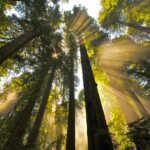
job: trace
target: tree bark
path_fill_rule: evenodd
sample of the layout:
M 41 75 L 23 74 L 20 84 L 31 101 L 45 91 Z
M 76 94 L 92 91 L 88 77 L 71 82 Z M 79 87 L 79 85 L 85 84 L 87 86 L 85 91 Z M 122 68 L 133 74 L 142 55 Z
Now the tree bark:
M 0 64 L 1 64 L 11 56 L 19 51 L 19 49 L 24 47 L 24 46 L 38 35 L 36 31 L 32 30 L 34 31 L 30 31 L 26 33 L 21 35 L 9 43 L 0 48 Z
M 68 120 L 67 136 L 66 145 L 66 150 L 75 150 L 75 104 L 74 89 L 74 58 L 73 60 L 74 56 L 73 58 L 74 55 L 72 51 L 71 54 L 72 52 L 71 57 L 70 72 L 70 82 L 69 89 L 70 87 L 69 92 L 69 105 Z
M 119 21 L 118 19 L 117 23 L 122 25 L 130 27 L 144 32 L 150 33 L 150 28 L 149 27 L 145 27 L 138 25 L 134 23 L 128 23 L 123 21 Z
M 34 147 L 35 144 L 38 137 L 39 132 L 42 121 L 46 107 L 48 100 L 50 92 L 52 87 L 52 83 L 54 78 L 55 73 L 57 64 L 56 63 L 58 62 L 54 62 L 53 66 L 52 67 L 51 72 L 48 79 L 44 93 L 42 99 L 39 110 L 37 115 L 33 126 L 30 134 L 27 141 L 27 144 L 26 144 L 28 148 L 30 147 Z
M 61 136 L 59 137 L 58 138 L 56 144 L 56 150 L 61 150 L 62 144 L 62 138 L 64 137 Z
M 93 73 L 91 68 L 90 63 L 86 49 L 84 44 L 82 43 L 80 46 L 81 60 L 83 76 L 84 90 L 85 95 L 86 111 L 87 126 L 88 144 L 88 150 L 113 150 L 113 146 L 112 143 L 108 129 L 105 118 L 102 106 L 100 100 L 99 93 L 98 95 L 97 85 L 95 81 Z
M 46 76 L 50 66 L 50 63 L 47 63 L 43 69 L 41 71 L 41 75 L 34 88 L 34 90 L 31 95 L 30 99 L 28 101 L 26 106 L 23 111 L 21 116 L 20 117 L 20 118 L 16 124 L 16 126 L 14 128 L 3 149 L 4 150 L 13 150 L 11 149 L 19 150 L 19 146 L 21 146 L 21 142 L 27 126 L 33 109 L 35 105 L 36 101 L 38 98 L 40 91 L 42 83 Z

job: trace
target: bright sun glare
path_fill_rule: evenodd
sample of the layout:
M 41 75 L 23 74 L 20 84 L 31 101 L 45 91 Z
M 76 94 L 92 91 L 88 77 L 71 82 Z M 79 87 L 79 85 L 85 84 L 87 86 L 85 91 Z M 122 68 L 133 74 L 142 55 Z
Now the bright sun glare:
M 97 20 L 99 12 L 101 8 L 100 4 L 100 0 L 69 0 L 69 2 L 67 3 L 63 3 L 61 4 L 62 10 L 63 11 L 72 10 L 75 5 L 77 6 L 82 5 L 80 6 L 85 6 L 88 12 L 88 14 L 96 20 Z M 82 73 L 81 65 L 80 64 L 78 70 L 77 74 L 76 74 L 79 80 L 79 84 L 77 88 L 77 90 L 75 96 L 77 98 L 79 93 L 82 88 L 83 90 L 83 86 Z
M 79 6 L 79 5 L 84 6 L 86 7 L 89 15 L 94 18 L 97 19 L 98 17 L 99 12 L 101 8 L 100 5 L 100 0 L 69 0 L 69 2 L 67 3 L 63 3 L 62 5 L 62 9 L 65 10 L 72 10 L 72 9 L 74 5 Z
M 149 125 L 144 121 L 149 121 L 150 111 L 150 101 L 146 96 L 150 94 L 148 85 L 149 81 L 148 67 L 150 59 L 149 27 L 148 35 L 142 28 L 146 28 L 147 20 L 139 26 L 140 21 L 140 17 L 146 18 L 146 14 L 139 15 L 136 9 L 145 9 L 143 6 L 148 4 L 141 1 L 142 7 L 137 6 L 137 1 L 133 7 L 138 7 L 128 13 L 127 10 L 132 8 L 125 0 L 121 8 L 119 0 L 67 0 L 58 0 L 54 1 L 50 0 L 41 1 L 33 0 L 15 0 L 11 8 L 4 12 L 7 16 L 16 15 L 22 22 L 14 18 L 14 25 L 10 23 L 8 33 L 5 30 L 5 24 L 1 37 L 2 52 L 0 48 L 0 56 L 2 53 L 2 61 L 6 53 L 9 57 L 14 56 L 10 65 L 6 63 L 6 71 L 8 68 L 8 73 L 0 78 L 0 119 L 2 126 L 0 130 L 2 137 L 0 140 L 0 147 L 11 149 L 18 148 L 34 148 L 33 146 L 44 149 L 76 149 L 68 146 L 69 141 L 77 150 L 98 149 L 113 149 L 113 144 L 115 149 L 123 150 L 128 149 L 134 149 L 140 143 L 148 143 Z M 20 36 L 11 38 L 13 32 L 17 36 L 16 32 L 18 27 L 23 27 L 19 30 L 25 32 Z M 56 68 L 49 66 L 48 60 L 44 58 L 53 59 L 52 63 L 60 62 Z M 26 53 L 19 51 L 24 45 Z M 81 11 L 78 7 L 73 13 L 73 6 L 81 7 Z M 52 55 L 45 56 L 51 49 Z M 138 138 L 144 139 L 144 142 L 138 142 Z M 15 131 L 9 132 L 13 126 L 14 126 Z M 7 38 L 13 41 L 8 43 Z M 57 10 L 58 3 L 60 9 Z M 25 7 L 25 11 L 20 11 Z M 56 17 L 60 14 L 60 19 Z M 2 45 L 6 42 L 6 47 Z M 68 14 L 64 11 L 70 11 Z M 15 140 L 22 139 L 19 142 Z M 137 18 L 133 17 L 137 14 Z M 52 24 L 48 24 L 51 20 Z M 133 127 L 132 123 L 136 123 Z M 30 130 L 26 131 L 30 126 Z M 108 10 L 107 5 L 110 7 Z M 139 43 L 138 38 L 141 40 Z M 29 42 L 31 43 L 26 47 Z M 113 7 L 114 11 L 111 11 Z
M 62 11 L 72 10 L 72 9 L 75 5 L 77 6 L 82 5 L 80 6 L 85 6 L 87 10 L 89 15 L 94 18 L 97 19 L 98 17 L 99 12 L 101 8 L 100 4 L 100 0 L 69 0 L 69 2 L 67 3 L 62 3 L 61 6 Z M 78 86 L 77 89 L 78 89 L 76 93 L 76 98 L 78 95 L 79 91 L 83 88 L 82 73 L 81 67 L 80 65 L 78 71 L 77 75 L 80 81 Z M 18 16 L 19 18 L 19 15 L 14 8 L 12 9 L 7 12 L 9 15 L 14 14 Z M 3 84 L 2 82 L 1 84 Z

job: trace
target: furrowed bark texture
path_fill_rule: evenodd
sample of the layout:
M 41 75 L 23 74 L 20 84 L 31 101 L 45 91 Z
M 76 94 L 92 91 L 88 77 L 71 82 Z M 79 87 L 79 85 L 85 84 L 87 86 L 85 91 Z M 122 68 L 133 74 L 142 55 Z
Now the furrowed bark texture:
M 11 42 L 7 44 L 0 48 L 0 64 L 1 64 L 10 57 L 14 54 L 18 52 L 20 49 L 21 48 L 22 48 L 29 42 L 37 36 L 37 32 L 35 31 L 32 31 L 28 32 L 24 34 L 21 35 L 15 39 Z
M 32 93 L 30 98 L 27 103 L 26 107 L 24 109 L 20 118 L 16 124 L 16 125 L 13 130 L 4 147 L 3 150 L 13 150 L 11 149 L 17 150 L 19 149 L 20 150 L 19 147 L 20 145 L 21 147 L 21 142 L 26 129 L 28 125 L 29 120 L 33 109 L 35 105 L 36 101 L 38 98 L 42 84 L 46 76 L 50 66 L 50 63 L 47 63 L 43 68 L 41 72 L 41 75 L 36 84 L 34 88 L 34 89 L 33 93 Z
M 87 52 L 84 44 L 80 44 L 81 61 L 83 74 L 84 91 L 85 95 L 86 111 L 87 126 L 88 144 L 88 150 L 113 150 L 113 146 L 112 143 L 108 129 L 105 118 L 102 106 L 100 100 L 99 93 L 98 95 L 97 85 L 94 78 Z
M 69 105 L 68 120 L 67 138 L 66 145 L 66 150 L 75 150 L 75 103 L 74 88 L 74 64 L 73 53 L 72 51 L 70 70 L 70 82 L 69 97 Z
M 35 146 L 34 145 L 38 137 L 39 132 L 42 121 L 46 107 L 48 100 L 50 92 L 52 87 L 52 83 L 54 78 L 56 67 L 57 65 L 55 61 L 52 67 L 50 75 L 49 75 L 47 83 L 45 89 L 42 99 L 39 110 L 37 115 L 32 129 L 30 134 L 28 138 L 27 145 L 29 147 Z

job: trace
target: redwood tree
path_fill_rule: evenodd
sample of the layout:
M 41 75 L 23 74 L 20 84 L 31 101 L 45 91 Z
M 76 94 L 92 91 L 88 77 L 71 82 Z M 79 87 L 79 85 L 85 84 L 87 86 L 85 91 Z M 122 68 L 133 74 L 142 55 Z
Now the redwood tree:
M 6 142 L 6 143 L 3 148 L 5 150 L 19 149 L 20 144 L 22 140 L 23 136 L 28 125 L 28 122 L 30 118 L 32 111 L 35 105 L 36 101 L 38 98 L 42 84 L 46 76 L 50 66 L 50 62 L 48 61 L 49 62 L 45 64 L 42 68 L 40 74 L 40 76 L 36 84 L 35 85 L 34 89 L 24 109 L 21 116 L 19 118 L 17 123 L 16 121 L 16 125 L 15 125 L 13 130 L 12 131 L 10 136 Z
M 76 45 L 75 40 L 73 36 L 73 33 L 72 35 L 70 31 L 68 34 L 67 32 L 67 44 L 70 51 L 69 53 L 70 57 L 69 55 L 70 61 L 68 62 L 69 64 L 69 71 L 68 69 L 69 77 L 69 103 L 68 120 L 67 137 L 66 146 L 66 150 L 75 150 L 75 99 L 74 92 L 75 88 L 74 81 L 74 61 L 76 49 L 77 48 Z
M 83 41 L 80 45 L 81 60 L 83 75 L 84 90 L 85 96 L 86 112 L 87 126 L 88 144 L 88 149 L 91 150 L 113 150 L 113 146 L 112 143 L 108 129 L 104 114 L 102 106 L 98 92 L 97 87 L 90 64 L 90 60 L 89 60 L 85 45 L 84 45 Z
M 0 64 L 1 64 L 11 56 L 16 53 L 21 49 L 19 48 L 22 48 L 29 42 L 37 36 L 38 34 L 37 32 L 33 30 L 34 31 L 30 31 L 21 35 L 15 39 L 11 42 L 7 44 L 0 48 Z
M 52 86 L 52 84 L 54 77 L 57 65 L 57 62 L 53 62 L 53 67 L 52 65 L 51 73 L 49 75 L 48 79 L 43 95 L 39 110 L 38 111 L 35 121 L 30 134 L 28 138 L 27 145 L 27 147 L 31 147 L 34 146 L 35 143 L 38 137 L 39 131 L 43 117 L 45 111 L 49 96 Z

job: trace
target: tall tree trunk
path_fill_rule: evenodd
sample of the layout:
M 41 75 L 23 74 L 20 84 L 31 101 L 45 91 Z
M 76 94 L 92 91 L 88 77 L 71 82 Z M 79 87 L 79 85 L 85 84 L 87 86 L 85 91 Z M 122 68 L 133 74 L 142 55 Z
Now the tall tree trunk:
M 57 138 L 55 150 L 61 150 L 63 138 L 62 127 L 63 129 L 62 125 L 63 127 L 63 122 L 62 122 L 60 117 L 61 117 L 60 107 L 64 107 L 63 106 L 59 106 L 58 101 L 56 101 L 56 105 L 55 118 L 55 123 L 57 124 L 56 129 Z
M 118 20 L 117 23 L 122 25 L 130 27 L 144 32 L 150 33 L 150 28 L 149 27 L 145 27 L 138 25 L 134 23 L 129 23 L 122 21 Z
M 74 56 L 73 58 L 74 55 L 72 51 L 71 54 L 72 52 L 71 56 L 70 73 L 70 82 L 69 89 L 70 87 L 69 92 L 69 108 L 68 121 L 67 136 L 66 146 L 66 150 L 75 150 L 75 104 L 74 89 L 74 58 L 73 60 Z
M 52 67 L 51 72 L 48 79 L 45 89 L 42 99 L 39 110 L 36 117 L 35 121 L 30 134 L 27 141 L 27 147 L 33 147 L 36 142 L 36 140 L 37 140 L 40 128 L 44 114 L 48 100 L 49 96 L 52 86 L 53 79 L 54 77 L 57 64 L 57 62 L 54 62 L 53 66 Z
M 17 53 L 21 47 L 22 49 L 26 44 L 37 36 L 37 32 L 34 30 L 32 31 L 30 31 L 26 33 L 21 35 L 9 43 L 0 48 L 0 64 L 1 64 L 11 56 L 15 53 Z
M 21 143 L 23 136 L 25 132 L 26 126 L 27 128 L 28 122 L 29 120 L 33 109 L 35 105 L 36 101 L 38 98 L 42 84 L 46 76 L 50 66 L 50 63 L 47 63 L 45 66 L 41 71 L 41 75 L 36 84 L 29 100 L 28 101 L 26 106 L 23 111 L 21 116 L 20 117 L 20 118 L 16 124 L 16 126 L 14 128 L 3 149 L 4 150 L 10 150 L 14 149 L 15 150 L 20 149 L 17 147 L 21 146 L 19 144 Z
M 56 150 L 61 150 L 62 144 L 62 138 L 64 137 L 61 136 L 59 137 L 58 138 L 56 144 Z
M 100 100 L 99 93 L 98 95 L 97 85 L 95 81 L 93 73 L 91 68 L 90 63 L 86 49 L 84 43 L 80 44 L 81 61 L 83 74 L 84 90 L 85 95 L 86 111 L 87 126 L 88 144 L 88 150 L 113 150 L 113 146 L 112 143 L 108 129 L 105 118 L 102 106 Z
M 56 144 L 56 140 L 52 142 L 46 147 L 46 150 L 53 150 L 53 148 L 54 148 Z
M 57 126 L 56 127 L 57 140 L 56 143 L 55 150 L 61 150 L 62 147 L 63 137 L 64 139 L 63 134 L 63 125 L 64 121 L 61 120 L 63 120 L 61 115 L 62 111 L 61 108 L 64 107 L 63 104 L 59 105 L 57 100 L 56 100 L 56 104 L 55 117 L 55 122 Z M 59 97 L 55 98 L 57 99 Z

